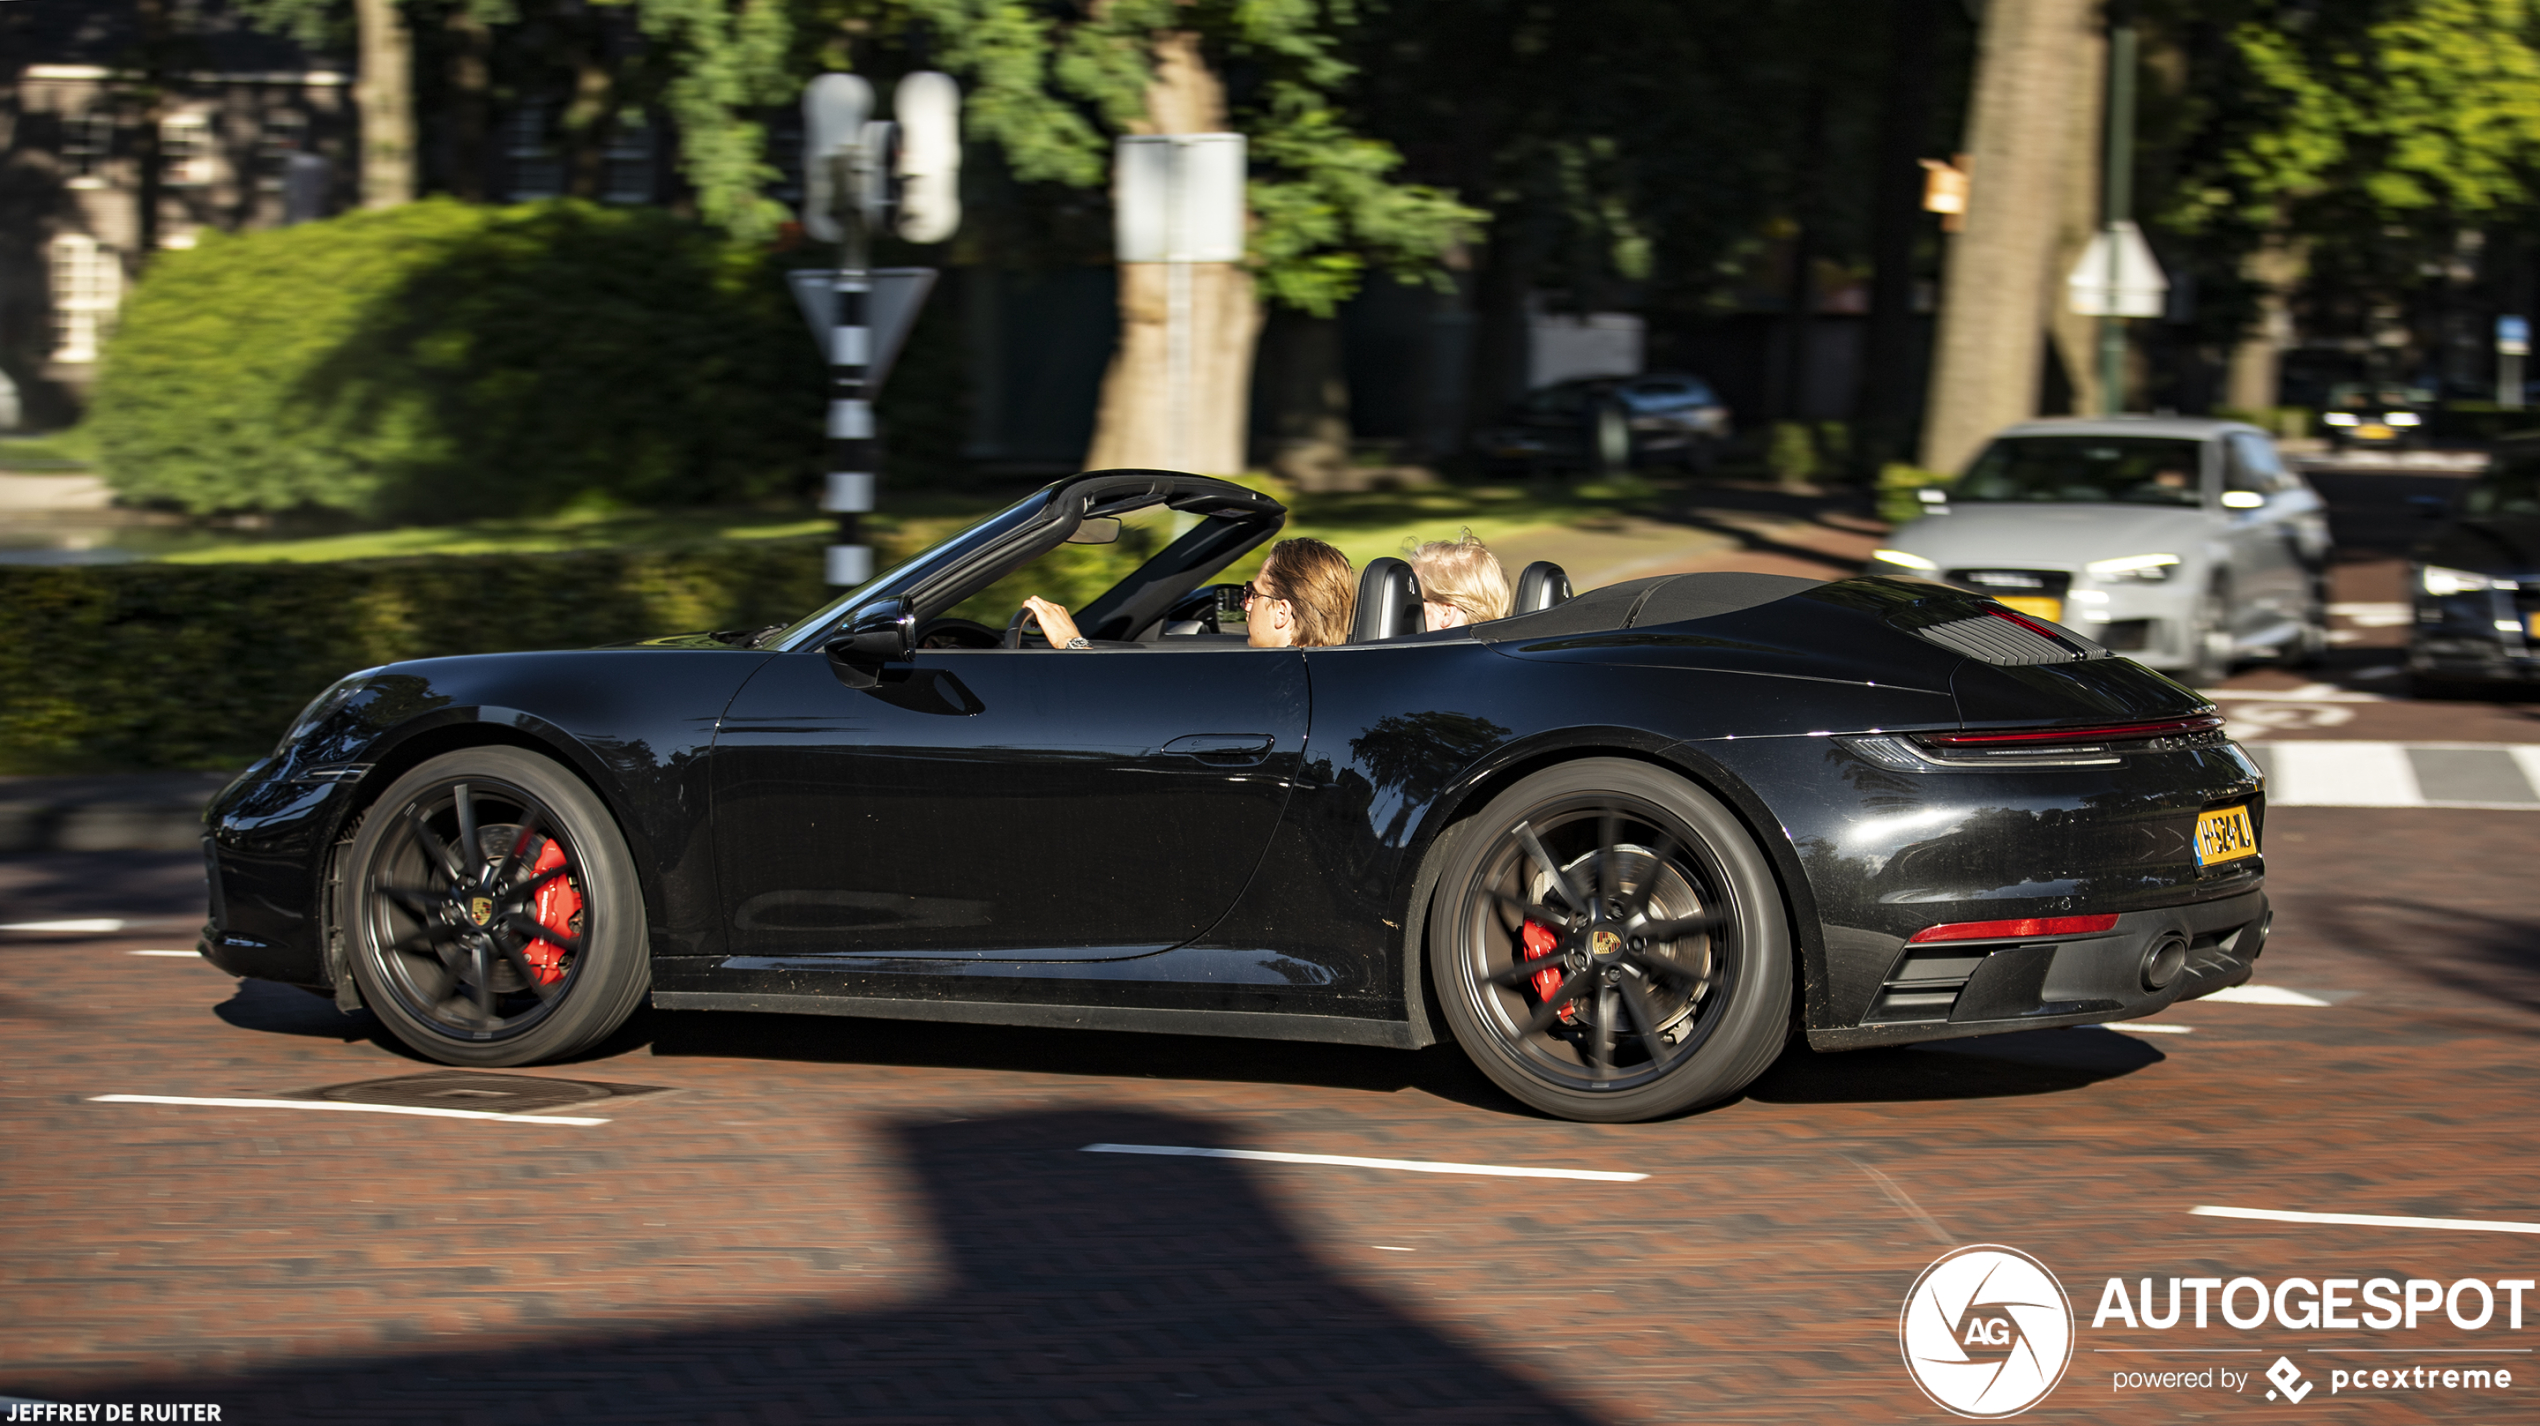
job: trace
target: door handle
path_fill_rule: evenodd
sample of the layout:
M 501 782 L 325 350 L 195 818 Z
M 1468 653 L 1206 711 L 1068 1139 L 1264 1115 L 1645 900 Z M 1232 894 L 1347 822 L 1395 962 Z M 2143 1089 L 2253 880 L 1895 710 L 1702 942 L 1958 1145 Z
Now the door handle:
M 1267 734 L 1193 734 L 1175 738 L 1165 744 L 1163 750 L 1168 754 L 1191 756 L 1211 761 L 1232 762 L 1258 761 L 1275 744 L 1275 737 Z

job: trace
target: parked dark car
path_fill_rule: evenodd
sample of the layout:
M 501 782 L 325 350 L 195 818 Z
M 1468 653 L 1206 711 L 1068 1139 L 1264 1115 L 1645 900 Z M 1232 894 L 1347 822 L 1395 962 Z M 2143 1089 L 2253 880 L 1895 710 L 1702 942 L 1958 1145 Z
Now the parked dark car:
M 2441 696 L 2540 681 L 2540 538 L 2540 436 L 2500 441 L 2487 471 L 2466 483 L 2451 502 L 2425 496 L 2418 507 L 2427 517 L 2443 521 L 2416 544 L 2411 556 L 2410 587 L 2414 610 L 2407 660 L 2412 682 L 2422 695 Z
M 2332 387 L 2320 418 L 2328 438 L 2337 449 L 2392 449 L 2422 445 L 2436 400 L 2434 391 L 2393 383 L 2345 383 Z
M 1425 634 L 1410 567 L 1382 558 L 1365 569 L 1347 644 L 1250 648 L 1212 577 L 1279 531 L 1279 503 L 1232 483 L 1159 471 L 1102 471 L 1059 481 L 783 629 L 679 636 L 598 649 L 413 660 L 348 676 L 208 808 L 208 959 L 230 973 L 297 984 L 371 1011 L 418 1054 L 453 1065 L 521 1065 L 585 1051 L 642 1005 L 1418 1046 L 1451 1037 L 1507 1092 L 1545 1112 L 1590 1120 L 1642 1120 L 1735 1094 L 1801 1033 L 1827 1051 L 2131 1018 L 2246 980 L 2267 934 L 2261 776 L 2200 696 L 2071 632 L 1973 593 L 1921 581 L 1701 573 L 1640 579 L 1567 598 L 1559 569 L 1529 566 L 1511 618 Z M 1155 535 L 1143 565 L 1074 613 L 1092 648 L 1061 652 L 978 601 L 1115 520 Z
M 1498 424 L 1480 433 L 1476 445 L 1486 464 L 1495 470 L 1524 472 L 1577 471 L 1599 474 L 1668 463 L 1693 471 L 1708 470 L 1732 433 L 1731 412 L 1703 378 L 1686 374 L 1659 373 L 1633 377 L 1581 378 L 1541 387 L 1511 405 Z

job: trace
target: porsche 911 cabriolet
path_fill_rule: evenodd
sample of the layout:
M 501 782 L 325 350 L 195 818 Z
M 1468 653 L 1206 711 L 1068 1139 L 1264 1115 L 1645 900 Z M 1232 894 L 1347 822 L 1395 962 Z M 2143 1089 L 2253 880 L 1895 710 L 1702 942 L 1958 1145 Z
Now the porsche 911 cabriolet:
M 354 673 L 326 691 L 206 812 L 211 895 L 201 952 L 225 971 L 302 986 L 371 1012 L 419 1054 L 457 1066 L 520 1066 L 586 1051 L 644 1006 L 1258 1037 L 1416 1048 L 1450 1037 L 1502 1088 L 1541 1111 L 1588 1120 L 1644 1120 L 1734 1096 L 1793 1041 L 1827 1051 L 2140 1017 L 2247 979 L 2266 938 L 2262 778 L 2199 695 L 2054 623 L 1938 582 L 1711 573 L 1646 578 L 1571 595 L 1561 570 L 1529 566 L 1510 618 L 1428 634 L 1412 570 L 1389 558 L 1365 568 L 1348 643 L 1299 649 L 1248 646 L 1235 587 L 1210 581 L 1278 532 L 1286 512 L 1267 495 L 1217 479 L 1134 469 L 1064 478 L 784 627 L 669 637 L 597 649 L 425 659 Z M 1143 562 L 1074 614 L 1090 650 L 1055 651 L 1014 607 L 1107 539 Z

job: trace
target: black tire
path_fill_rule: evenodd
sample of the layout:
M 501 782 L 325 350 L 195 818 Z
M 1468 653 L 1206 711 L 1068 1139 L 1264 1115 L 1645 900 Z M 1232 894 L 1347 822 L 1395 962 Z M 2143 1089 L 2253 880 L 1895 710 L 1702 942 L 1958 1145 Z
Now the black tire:
M 1765 856 L 1726 806 L 1679 777 L 1635 760 L 1594 757 L 1531 774 L 1495 798 L 1448 846 L 1427 935 L 1430 970 L 1447 1023 L 1473 1063 L 1511 1095 L 1546 1113 L 1577 1120 L 1631 1123 L 1732 1097 L 1769 1066 L 1784 1046 L 1792 1002 L 1791 937 L 1778 884 Z
M 2313 578 L 2304 607 L 2304 622 L 2300 633 L 2287 651 L 2286 662 L 2291 667 L 2302 670 L 2313 670 L 2323 665 L 2330 643 L 2330 620 L 2328 595 L 2324 579 Z
M 649 993 L 649 958 L 644 910 L 631 858 L 614 819 L 590 788 L 556 763 L 518 748 L 485 746 L 430 758 L 397 780 L 369 810 L 348 852 L 335 914 L 362 999 L 401 1041 L 426 1057 L 446 1064 L 487 1067 L 535 1064 L 583 1051 L 620 1027 Z
M 2194 687 L 2207 687 L 2228 678 L 2234 665 L 2231 649 L 2231 608 L 2228 588 L 2218 580 L 2201 597 L 2189 629 L 2185 681 Z

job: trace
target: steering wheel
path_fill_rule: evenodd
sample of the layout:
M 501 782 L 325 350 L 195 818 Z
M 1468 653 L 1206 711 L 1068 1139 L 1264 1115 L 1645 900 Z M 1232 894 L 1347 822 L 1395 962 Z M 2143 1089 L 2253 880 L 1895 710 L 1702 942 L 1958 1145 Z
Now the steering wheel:
M 963 618 L 947 616 L 929 621 L 920 635 L 917 646 L 922 649 L 988 649 L 1000 646 L 1001 637 L 997 631 L 979 622 Z
M 1027 622 L 1038 632 L 1037 617 L 1028 605 L 1019 608 L 1008 624 L 1003 636 L 1002 647 L 1009 650 L 1020 650 L 1022 646 L 1022 634 Z

